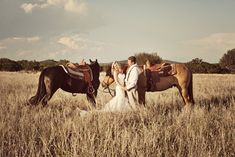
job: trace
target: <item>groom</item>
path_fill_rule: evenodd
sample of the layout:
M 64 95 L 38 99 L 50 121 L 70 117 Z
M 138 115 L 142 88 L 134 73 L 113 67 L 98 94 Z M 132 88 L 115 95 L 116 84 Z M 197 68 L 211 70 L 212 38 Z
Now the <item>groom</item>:
M 140 70 L 137 64 L 136 63 L 136 57 L 134 56 L 130 56 L 128 59 L 128 66 L 129 66 L 128 70 L 126 74 L 125 81 L 125 85 L 124 90 L 126 90 L 129 102 L 133 109 L 136 109 L 136 105 L 138 102 L 137 84 L 139 73 L 140 75 Z

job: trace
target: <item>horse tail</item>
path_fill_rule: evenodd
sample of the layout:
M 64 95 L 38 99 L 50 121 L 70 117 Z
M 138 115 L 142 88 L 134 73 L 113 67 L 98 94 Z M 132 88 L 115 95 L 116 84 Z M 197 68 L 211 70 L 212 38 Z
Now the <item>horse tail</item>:
M 33 105 L 37 105 L 44 97 L 46 94 L 46 88 L 44 82 L 44 76 L 45 70 L 43 70 L 40 75 L 39 78 L 38 88 L 35 96 L 32 96 L 29 100 L 29 104 Z
M 189 96 L 192 104 L 196 103 L 195 102 L 193 96 L 193 75 L 191 71 L 190 73 L 190 79 L 188 89 Z

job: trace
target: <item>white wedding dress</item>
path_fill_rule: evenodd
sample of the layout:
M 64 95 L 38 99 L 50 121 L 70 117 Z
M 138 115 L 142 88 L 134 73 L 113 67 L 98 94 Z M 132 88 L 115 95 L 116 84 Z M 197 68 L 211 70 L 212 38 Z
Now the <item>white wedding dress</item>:
M 117 83 L 117 80 L 115 80 L 116 84 L 116 90 L 115 88 L 116 93 L 115 97 L 114 97 L 106 104 L 105 105 L 103 109 L 102 110 L 102 111 L 115 112 L 122 112 L 131 111 L 132 109 L 130 105 L 126 96 L 125 97 L 125 92 L 120 85 L 124 85 L 125 74 L 119 73 L 117 76 L 117 78 L 119 83 Z
M 126 96 L 125 97 L 125 92 L 120 85 L 124 85 L 124 83 L 125 75 L 120 73 L 116 75 L 118 80 L 116 80 L 115 78 L 116 86 L 116 90 L 115 88 L 116 93 L 115 97 L 114 97 L 106 104 L 103 106 L 105 107 L 100 110 L 95 110 L 98 112 L 124 112 L 131 111 L 133 110 L 130 105 Z M 80 116 L 83 117 L 89 113 L 91 112 L 87 111 L 81 110 L 80 112 Z M 118 84 L 117 82 L 118 81 Z

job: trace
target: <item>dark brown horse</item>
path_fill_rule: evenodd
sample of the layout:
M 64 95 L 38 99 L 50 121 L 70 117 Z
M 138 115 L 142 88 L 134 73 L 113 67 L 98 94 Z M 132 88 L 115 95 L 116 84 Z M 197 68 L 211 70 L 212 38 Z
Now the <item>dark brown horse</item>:
M 91 82 L 94 89 L 93 93 L 87 92 L 89 91 L 88 87 L 89 87 L 87 82 L 82 79 L 76 79 L 69 76 L 64 70 L 62 66 L 57 66 L 45 68 L 41 73 L 39 79 L 38 88 L 35 96 L 31 97 L 29 100 L 29 104 L 33 105 L 37 105 L 41 102 L 44 107 L 51 98 L 56 91 L 60 88 L 65 91 L 72 93 L 83 93 L 87 95 L 87 97 L 88 101 L 92 103 L 95 106 L 96 103 L 95 98 L 97 95 L 97 91 L 99 87 L 100 83 L 99 79 L 100 71 L 100 66 L 96 59 L 96 61 L 91 61 L 90 59 L 90 64 L 88 64 L 92 72 L 93 78 L 92 82 Z
M 146 92 L 150 92 L 163 91 L 172 87 L 177 87 L 182 98 L 185 104 L 194 104 L 193 91 L 193 81 L 192 83 L 193 77 L 192 72 L 184 65 L 186 64 L 156 64 L 155 67 L 159 67 L 154 69 L 153 71 L 152 67 L 147 67 L 144 71 L 143 66 L 141 67 L 142 71 L 139 76 L 137 84 L 137 88 L 139 100 L 140 105 L 141 104 L 145 104 L 145 98 Z M 109 84 L 110 86 L 114 81 L 113 76 L 111 72 L 111 67 L 107 69 L 105 78 L 102 82 L 102 86 L 105 88 L 109 88 Z M 170 65 L 165 67 L 169 68 L 167 67 L 172 68 L 168 71 L 168 74 L 162 74 L 162 72 L 165 72 L 158 69 L 166 69 L 163 65 Z

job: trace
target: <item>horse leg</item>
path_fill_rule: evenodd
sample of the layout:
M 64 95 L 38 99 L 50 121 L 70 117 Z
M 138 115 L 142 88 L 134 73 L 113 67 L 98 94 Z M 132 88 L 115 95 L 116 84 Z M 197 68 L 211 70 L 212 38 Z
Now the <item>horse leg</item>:
M 142 91 L 138 90 L 138 95 L 139 101 L 138 99 L 139 103 L 139 104 L 143 104 L 145 107 L 145 96 L 146 92 L 144 91 Z
M 94 94 L 91 94 L 87 93 L 87 98 L 88 102 L 92 104 L 92 107 L 96 107 L 96 103 Z
M 191 102 L 188 89 L 186 84 L 184 83 L 185 84 L 181 85 L 182 86 L 178 88 L 182 97 L 185 104 L 186 105 L 190 105 L 191 103 Z
M 193 76 L 191 72 L 187 75 L 187 76 L 185 80 L 186 81 L 183 81 L 180 83 L 182 91 L 182 95 L 185 101 L 186 105 L 194 105 L 193 90 L 193 81 L 192 83 Z
M 176 74 L 177 81 L 178 79 L 177 84 L 178 88 L 184 101 L 185 105 L 191 104 L 191 103 L 193 104 L 192 100 L 193 96 L 192 91 L 192 74 L 185 65 L 178 64 L 176 67 L 176 68 L 178 72 L 177 76 Z
M 195 103 L 193 95 L 193 76 L 191 72 L 190 77 L 189 84 L 188 85 L 188 89 L 187 87 L 190 99 L 190 102 L 193 106 Z
M 179 90 L 180 96 L 181 96 L 184 103 L 185 105 L 186 103 L 182 94 L 182 88 L 179 86 L 177 86 L 178 90 Z
M 45 77 L 44 81 L 46 89 L 46 93 L 42 100 L 42 105 L 45 106 L 47 105 L 47 103 L 51 98 L 58 88 L 53 87 L 52 84 L 52 83 L 49 77 Z

